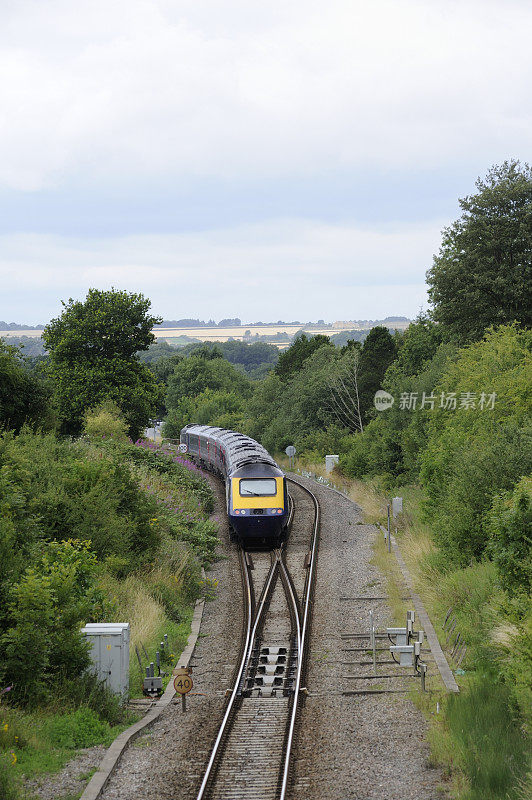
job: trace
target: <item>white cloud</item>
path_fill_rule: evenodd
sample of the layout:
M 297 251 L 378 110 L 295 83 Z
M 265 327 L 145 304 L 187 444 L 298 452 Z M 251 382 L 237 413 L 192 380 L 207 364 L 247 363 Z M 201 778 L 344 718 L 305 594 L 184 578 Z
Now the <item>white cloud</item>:
M 299 174 L 376 165 L 385 168 L 429 168 L 481 158 L 487 162 L 528 153 L 532 145 L 531 56 L 529 42 L 532 6 L 524 2 L 388 0 L 329 0 L 274 0 L 268 4 L 241 0 L 185 0 L 93 0 L 89 3 L 74 3 L 69 0 L 5 0 L 0 11 L 0 102 L 4 121 L 0 128 L 0 185 L 29 191 L 75 183 L 82 185 L 112 183 L 137 178 L 176 181 L 200 175 L 230 178 Z
M 394 314 L 414 315 L 425 301 L 424 274 L 439 243 L 441 224 L 377 228 L 322 224 L 301 220 L 283 220 L 203 233 L 157 236 L 151 235 L 87 240 L 36 235 L 13 235 L 0 237 L 0 279 L 6 295 L 23 297 L 19 310 L 10 302 L 9 309 L 0 307 L 0 318 L 47 319 L 59 310 L 59 300 L 84 296 L 89 286 L 125 288 L 130 291 L 141 291 L 152 299 L 154 310 L 168 318 L 196 316 L 217 318 L 238 315 L 244 320 L 289 318 L 305 320 L 323 318 L 331 319 L 372 318 Z

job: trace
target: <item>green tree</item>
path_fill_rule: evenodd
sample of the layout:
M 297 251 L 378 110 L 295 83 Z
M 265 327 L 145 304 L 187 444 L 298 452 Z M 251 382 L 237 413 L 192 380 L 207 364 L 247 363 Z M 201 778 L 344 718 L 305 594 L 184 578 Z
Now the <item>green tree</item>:
M 168 382 L 167 405 L 170 410 L 177 409 L 183 398 L 193 398 L 208 389 L 229 392 L 235 391 L 245 397 L 249 397 L 252 392 L 252 385 L 248 378 L 221 356 L 213 357 L 205 357 L 201 354 L 196 354 L 179 362 L 176 366 Z
M 457 400 L 457 409 L 442 408 L 437 402 L 427 426 L 427 444 L 420 456 L 421 478 L 426 490 L 426 512 L 438 536 L 438 544 L 452 562 L 463 565 L 481 556 L 485 550 L 489 537 L 487 518 L 495 495 L 512 489 L 521 476 L 529 474 L 532 468 L 532 429 L 530 418 L 532 408 L 529 377 L 532 370 L 532 332 L 512 325 L 488 331 L 483 340 L 458 351 L 457 357 L 449 362 L 434 390 L 435 397 L 455 393 Z
M 42 427 L 50 427 L 52 422 L 50 399 L 50 391 L 45 382 L 40 379 L 37 375 L 27 370 L 17 348 L 6 344 L 0 338 L 0 426 L 18 431 L 24 423 L 33 424 L 38 424 Z
M 532 321 L 532 306 L 530 290 L 532 283 L 532 170 L 528 164 L 522 165 L 517 161 L 507 161 L 490 169 L 485 180 L 477 179 L 476 186 L 479 192 L 459 200 L 463 212 L 460 218 L 443 231 L 442 245 L 427 276 L 434 317 L 461 343 L 480 339 L 487 327 L 517 321 L 529 326 Z
M 251 435 L 260 440 L 270 452 L 283 451 L 288 444 L 295 444 L 299 451 L 304 442 L 309 442 L 317 432 L 321 433 L 336 420 L 329 408 L 333 379 L 343 357 L 338 349 L 327 343 L 315 349 L 302 363 L 298 370 L 293 372 L 290 378 L 281 379 L 274 371 L 260 385 L 247 410 L 247 417 Z
M 378 326 L 372 328 L 364 342 L 360 355 L 358 366 L 358 390 L 361 414 L 365 423 L 371 418 L 373 409 L 373 399 L 376 391 L 381 388 L 385 373 L 397 354 L 397 343 L 386 327 Z
M 291 377 L 301 369 L 305 360 L 309 358 L 314 352 L 324 346 L 332 347 L 329 337 L 320 334 L 312 337 L 308 337 L 304 334 L 296 338 L 292 345 L 280 355 L 274 372 L 281 378 L 285 380 Z
M 63 305 L 65 310 L 44 329 L 43 338 L 50 353 L 48 371 L 54 381 L 55 393 L 60 415 L 62 432 L 75 435 L 81 431 L 85 410 L 107 399 L 113 400 L 125 416 L 131 437 L 137 437 L 156 409 L 161 390 L 149 368 L 139 362 L 137 352 L 147 349 L 156 340 L 151 327 L 161 320 L 149 314 L 150 302 L 143 295 L 114 290 L 105 291 L 90 289 L 84 302 L 71 300 Z
M 429 397 L 439 380 L 449 358 L 454 351 L 451 345 L 442 343 L 442 328 L 421 314 L 408 328 L 400 340 L 398 355 L 386 371 L 382 381 L 382 388 L 391 394 L 395 401 L 392 407 L 378 413 L 365 428 L 363 437 L 355 441 L 352 451 L 345 463 L 348 473 L 354 476 L 388 473 L 395 475 L 406 473 L 409 479 L 416 479 L 418 471 L 418 454 L 425 447 L 427 423 L 430 417 L 430 405 L 425 410 L 418 407 L 414 413 L 401 408 L 400 399 L 402 394 L 413 395 L 418 398 L 420 407 L 423 392 Z
M 441 326 L 434 323 L 427 314 L 421 313 L 409 326 L 402 337 L 397 357 L 386 374 L 386 379 L 388 383 L 396 376 L 415 376 L 422 370 L 435 355 L 439 346 L 443 340 L 443 332 Z
M 252 383 L 244 374 L 227 361 L 217 349 L 206 346 L 178 363 L 169 379 L 166 403 L 169 411 L 164 428 L 164 436 L 170 438 L 179 438 L 180 430 L 188 423 L 193 422 L 229 428 L 238 428 L 243 426 L 244 401 L 249 399 L 253 392 Z

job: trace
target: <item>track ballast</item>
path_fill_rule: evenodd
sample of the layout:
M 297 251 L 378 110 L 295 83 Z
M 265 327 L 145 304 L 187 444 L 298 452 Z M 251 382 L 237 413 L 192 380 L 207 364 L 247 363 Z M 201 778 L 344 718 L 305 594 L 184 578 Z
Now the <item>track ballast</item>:
M 244 599 L 243 635 L 240 659 L 228 697 L 223 719 L 210 754 L 196 800 L 285 800 L 290 778 L 291 758 L 299 709 L 304 685 L 306 653 L 308 649 L 313 590 L 315 580 L 320 518 L 319 504 L 314 494 L 296 481 L 290 480 L 300 497 L 296 504 L 292 496 L 291 521 L 304 513 L 303 504 L 312 502 L 311 525 L 295 523 L 286 544 L 270 552 L 239 552 Z

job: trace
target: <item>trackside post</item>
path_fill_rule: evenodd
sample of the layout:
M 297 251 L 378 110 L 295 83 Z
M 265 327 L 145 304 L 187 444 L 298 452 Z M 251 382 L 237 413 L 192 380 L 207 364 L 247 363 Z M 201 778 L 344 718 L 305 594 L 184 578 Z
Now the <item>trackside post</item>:
M 182 712 L 186 713 L 186 695 L 193 687 L 193 681 L 187 668 L 181 666 L 176 672 L 174 680 L 174 690 L 181 695 L 182 701 Z

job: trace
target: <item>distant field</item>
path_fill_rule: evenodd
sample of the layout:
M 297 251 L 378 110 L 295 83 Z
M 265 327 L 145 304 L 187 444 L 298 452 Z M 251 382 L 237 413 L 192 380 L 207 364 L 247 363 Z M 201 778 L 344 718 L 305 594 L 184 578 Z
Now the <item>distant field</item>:
M 155 328 L 155 332 L 158 338 L 164 338 L 180 336 L 184 335 L 204 340 L 225 341 L 230 337 L 237 338 L 242 338 L 247 329 L 253 334 L 257 333 L 260 335 L 274 335 L 277 333 L 287 333 L 292 336 L 303 326 L 279 325 L 269 325 L 249 327 L 243 325 L 238 327 L 232 327 L 224 328 L 216 326 L 210 327 L 176 328 Z
M 263 336 L 274 336 L 278 333 L 286 333 L 291 337 L 305 327 L 300 325 L 277 325 L 249 326 L 244 325 L 237 327 L 222 328 L 217 326 L 211 327 L 177 328 L 157 328 L 154 332 L 159 340 L 168 340 L 183 336 L 198 339 L 202 341 L 225 342 L 230 338 L 242 340 L 246 331 L 249 330 L 252 336 L 256 334 Z M 341 331 L 325 328 L 312 328 L 311 334 L 324 333 L 329 335 Z
M 180 337 L 186 337 L 197 340 L 209 342 L 224 342 L 231 338 L 243 341 L 245 332 L 249 330 L 252 336 L 256 335 L 273 337 L 279 333 L 286 333 L 291 339 L 299 330 L 306 330 L 304 325 L 276 325 L 248 326 L 244 324 L 238 327 L 216 327 L 168 328 L 156 328 L 154 332 L 158 340 L 167 341 L 171 344 L 185 344 L 186 340 L 180 340 Z M 335 327 L 313 327 L 308 329 L 309 335 L 324 334 L 329 336 L 353 329 L 356 327 L 353 323 L 343 326 L 339 323 L 335 323 Z M 25 336 L 38 338 L 43 334 L 41 330 L 24 329 L 20 330 L 0 330 L 0 337 L 20 337 Z M 408 327 L 409 322 L 393 323 L 394 327 L 401 329 Z M 287 342 L 272 342 L 280 347 L 287 347 Z
M 24 336 L 33 337 L 39 338 L 43 332 L 42 330 L 29 329 L 25 329 L 17 330 L 11 329 L 10 330 L 4 331 L 0 330 L 0 337 L 20 337 Z

